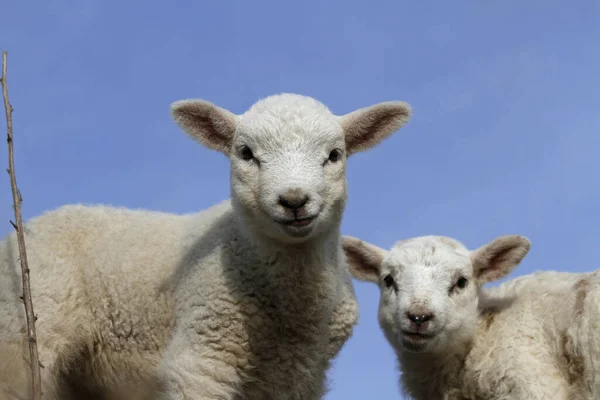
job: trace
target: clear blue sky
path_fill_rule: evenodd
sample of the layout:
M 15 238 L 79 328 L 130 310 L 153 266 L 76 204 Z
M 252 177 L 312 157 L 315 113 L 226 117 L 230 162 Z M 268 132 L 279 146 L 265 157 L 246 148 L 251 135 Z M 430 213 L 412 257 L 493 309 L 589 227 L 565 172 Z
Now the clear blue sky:
M 477 2 L 355 1 L 196 1 L 158 2 L 58 0 L 31 4 L 6 0 L 0 16 L 0 47 L 9 51 L 9 82 L 14 112 L 17 172 L 27 218 L 65 203 L 103 203 L 184 213 L 202 209 L 228 197 L 228 163 L 225 157 L 193 143 L 169 118 L 169 103 L 184 98 L 201 97 L 240 114 L 260 97 L 280 92 L 295 92 L 316 97 L 338 114 L 384 100 L 407 100 L 414 108 L 414 116 L 409 124 L 378 148 L 352 157 L 349 162 L 349 197 L 342 231 L 388 248 L 398 239 L 424 234 L 452 235 L 474 248 L 502 234 L 519 233 L 532 239 L 532 251 L 512 276 L 538 269 L 586 270 L 600 267 L 597 260 L 600 231 L 600 51 L 600 9 L 598 1 L 584 0 L 569 3 L 552 0 Z M 399 399 L 395 358 L 377 325 L 378 289 L 372 284 L 355 282 L 361 309 L 360 323 L 331 371 L 332 386 L 327 399 Z M 12 212 L 8 177 L 0 174 L 0 233 L 9 232 Z M 6 166 L 6 150 L 1 151 L 0 162 Z

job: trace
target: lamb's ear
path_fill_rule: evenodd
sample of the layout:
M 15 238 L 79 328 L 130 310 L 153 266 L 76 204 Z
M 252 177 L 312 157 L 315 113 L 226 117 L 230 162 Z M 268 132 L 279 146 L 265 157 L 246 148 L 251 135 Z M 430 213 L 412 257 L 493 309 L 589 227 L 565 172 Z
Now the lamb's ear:
M 484 283 L 500 279 L 510 273 L 522 260 L 530 250 L 531 242 L 525 237 L 517 235 L 508 235 L 499 237 L 487 244 L 475 250 L 471 251 L 470 255 L 474 270 L 475 276 L 480 283 Z
M 360 280 L 378 283 L 380 278 L 380 270 L 386 251 L 372 244 L 363 241 L 357 238 L 349 236 L 342 236 L 342 246 L 346 256 L 352 276 Z
M 171 104 L 171 115 L 176 122 L 187 134 L 207 147 L 216 150 L 220 151 L 228 155 L 230 150 L 237 123 L 237 116 L 229 111 L 219 107 L 207 101 L 190 99 L 177 101 Z
M 346 149 L 347 155 L 366 150 L 372 147 L 380 142 L 402 127 L 410 119 L 412 112 L 411 106 L 405 102 L 395 101 L 393 102 L 383 102 L 367 107 L 359 109 L 339 117 L 339 121 L 345 133 Z

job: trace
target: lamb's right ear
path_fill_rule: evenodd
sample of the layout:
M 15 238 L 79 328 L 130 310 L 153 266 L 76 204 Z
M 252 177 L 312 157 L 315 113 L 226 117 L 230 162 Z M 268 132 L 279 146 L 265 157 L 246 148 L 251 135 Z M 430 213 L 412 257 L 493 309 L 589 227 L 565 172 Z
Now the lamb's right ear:
M 518 235 L 507 235 L 496 238 L 491 242 L 475 250 L 471 251 L 471 263 L 472 261 L 475 276 L 480 283 L 485 283 L 500 279 L 509 274 L 522 260 L 526 256 L 530 249 L 531 243 L 526 237 Z
M 360 280 L 378 283 L 380 278 L 380 270 L 386 251 L 373 244 L 367 243 L 357 238 L 349 236 L 342 236 L 342 246 L 346 256 L 352 276 Z
M 219 107 L 207 101 L 190 99 L 177 101 L 171 105 L 171 115 L 178 125 L 190 136 L 209 148 L 220 151 L 228 155 L 230 150 L 237 123 L 237 116 L 229 111 Z
M 389 101 L 362 108 L 338 117 L 345 134 L 346 152 L 348 156 L 354 153 L 366 150 L 374 146 L 402 127 L 410 119 L 412 112 L 412 108 L 408 103 L 400 101 Z

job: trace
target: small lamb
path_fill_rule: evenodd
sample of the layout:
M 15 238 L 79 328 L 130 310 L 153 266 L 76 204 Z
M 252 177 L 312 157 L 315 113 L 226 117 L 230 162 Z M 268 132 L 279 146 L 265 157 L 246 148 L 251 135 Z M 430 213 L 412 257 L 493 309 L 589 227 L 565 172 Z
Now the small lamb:
M 184 215 L 102 206 L 69 205 L 30 220 L 25 227 L 34 305 L 37 315 L 38 344 L 42 365 L 44 399 L 119 398 L 150 397 L 165 400 L 320 399 L 326 391 L 326 370 L 350 336 L 359 316 L 352 283 L 341 245 L 340 226 L 347 199 L 346 157 L 376 145 L 408 121 L 411 109 L 405 102 L 384 102 L 340 116 L 333 115 L 322 103 L 305 96 L 283 93 L 260 100 L 241 116 L 202 100 L 183 100 L 172 104 L 173 118 L 193 139 L 228 156 L 231 168 L 231 198 L 206 210 Z M 17 244 L 13 232 L 0 245 L 0 396 L 28 398 L 29 376 L 24 329 L 25 319 L 21 295 Z
M 513 235 L 500 237 L 472 252 L 455 239 L 439 236 L 426 236 L 400 241 L 389 251 L 349 236 L 343 236 L 343 245 L 353 277 L 380 285 L 379 324 L 397 355 L 401 372 L 401 382 L 404 393 L 418 400 L 454 399 L 467 400 L 484 399 L 495 400 L 522 399 L 571 400 L 600 399 L 600 270 L 588 273 L 537 272 L 514 279 L 493 288 L 482 288 L 483 284 L 502 278 L 511 272 L 528 253 L 531 244 L 526 237 Z

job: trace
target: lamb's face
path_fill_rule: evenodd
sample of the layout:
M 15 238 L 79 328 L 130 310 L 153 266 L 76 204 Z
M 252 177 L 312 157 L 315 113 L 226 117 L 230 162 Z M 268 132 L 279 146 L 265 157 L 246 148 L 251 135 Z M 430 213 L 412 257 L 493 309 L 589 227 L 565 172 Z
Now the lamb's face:
M 383 262 L 381 268 L 383 279 L 379 309 L 379 320 L 387 338 L 395 347 L 415 352 L 432 351 L 444 346 L 455 337 L 473 330 L 476 322 L 478 301 L 477 290 L 478 286 L 468 252 L 464 247 L 444 242 L 436 238 L 418 238 L 401 243 L 393 248 Z
M 338 229 L 346 202 L 346 160 L 350 154 L 370 148 L 401 127 L 410 117 L 410 107 L 404 102 L 388 102 L 357 110 L 343 116 L 333 115 L 323 104 L 309 97 L 290 94 L 282 94 L 262 99 L 240 116 L 201 100 L 185 100 L 174 103 L 172 107 L 174 118 L 187 133 L 207 146 L 225 153 L 231 161 L 231 185 L 232 203 L 245 222 L 253 231 L 287 243 L 303 242 L 323 232 Z
M 521 236 L 503 236 L 476 250 L 470 252 L 459 242 L 451 238 L 435 236 L 425 236 L 398 242 L 389 252 L 352 237 L 344 237 L 343 246 L 349 262 L 351 272 L 355 278 L 379 283 L 380 288 L 379 321 L 388 341 L 399 351 L 439 353 L 448 352 L 454 346 L 471 338 L 476 326 L 478 315 L 478 291 L 483 283 L 502 278 L 515 268 L 528 251 L 530 246 L 529 240 Z
M 301 241 L 338 224 L 345 206 L 347 196 L 345 171 L 347 157 L 344 133 L 336 118 L 317 103 L 311 107 L 301 103 L 296 109 L 287 104 L 277 104 L 273 107 L 252 109 L 241 118 L 233 143 L 231 155 L 231 182 L 232 198 L 236 205 L 240 209 L 266 233 L 277 239 L 284 238 L 289 241 Z

